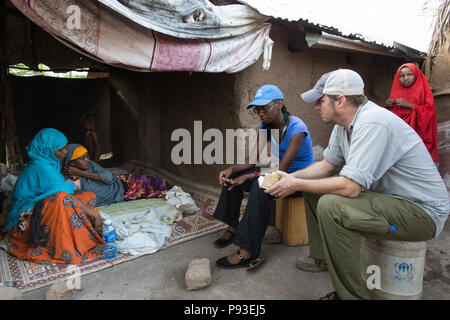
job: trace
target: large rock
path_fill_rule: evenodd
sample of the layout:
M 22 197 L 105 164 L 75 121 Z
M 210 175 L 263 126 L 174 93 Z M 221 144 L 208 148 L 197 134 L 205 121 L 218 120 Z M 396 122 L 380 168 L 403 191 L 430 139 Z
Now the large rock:
M 71 300 L 73 296 L 74 288 L 70 288 L 70 287 L 67 282 L 68 281 L 62 281 L 52 285 L 47 292 L 46 296 L 46 300 Z
M 11 287 L 0 287 L 0 300 L 23 300 L 23 296 L 21 292 L 17 288 Z
M 202 259 L 196 259 L 191 262 L 185 275 L 185 289 L 189 291 L 199 289 L 205 288 L 209 286 L 211 282 L 211 278 L 210 263 L 209 259 L 204 258 Z
M 276 227 L 272 226 L 268 226 L 264 237 L 263 242 L 266 244 L 276 244 L 281 243 L 282 239 L 282 235 L 280 231 Z

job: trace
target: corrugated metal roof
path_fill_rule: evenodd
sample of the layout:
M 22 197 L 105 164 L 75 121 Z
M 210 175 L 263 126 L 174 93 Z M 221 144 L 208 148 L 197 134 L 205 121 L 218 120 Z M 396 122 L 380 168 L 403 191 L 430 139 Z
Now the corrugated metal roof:
M 386 47 L 394 52 L 402 52 L 406 50 L 413 54 L 419 54 L 424 50 L 418 50 L 405 45 L 400 45 L 401 39 L 394 39 L 390 38 L 393 31 L 382 34 L 379 29 L 383 26 L 392 22 L 392 20 L 385 21 L 387 17 L 377 17 L 376 24 L 369 25 L 367 21 L 374 14 L 369 9 L 361 10 L 361 6 L 370 4 L 366 1 L 358 0 L 360 7 L 356 8 L 351 7 L 356 3 L 351 1 L 328 1 L 318 0 L 314 1 L 292 0 L 245 0 L 240 2 L 249 6 L 261 13 L 261 14 L 288 21 L 298 21 L 306 25 L 317 28 L 331 34 L 340 36 Z M 385 3 L 390 0 L 377 0 Z M 348 15 L 342 15 L 344 11 Z M 347 18 L 350 13 L 351 19 Z M 388 11 L 394 9 L 389 7 Z M 355 9 L 356 13 L 351 10 Z M 335 8 L 339 7 L 339 11 Z

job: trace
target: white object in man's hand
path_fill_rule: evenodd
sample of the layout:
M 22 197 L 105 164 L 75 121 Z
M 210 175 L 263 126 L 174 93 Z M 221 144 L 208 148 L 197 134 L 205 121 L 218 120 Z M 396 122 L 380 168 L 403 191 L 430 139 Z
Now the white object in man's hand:
M 295 181 L 296 179 L 289 174 L 285 172 L 281 171 L 278 171 L 275 173 L 278 177 L 276 183 L 269 188 L 263 192 L 268 193 L 275 197 L 280 198 L 284 198 L 292 194 L 296 191 L 294 187 Z
M 279 176 L 277 173 L 266 173 L 263 178 L 262 180 L 260 176 L 259 183 L 261 188 L 266 189 L 270 188 L 271 187 L 276 183 L 278 182 Z

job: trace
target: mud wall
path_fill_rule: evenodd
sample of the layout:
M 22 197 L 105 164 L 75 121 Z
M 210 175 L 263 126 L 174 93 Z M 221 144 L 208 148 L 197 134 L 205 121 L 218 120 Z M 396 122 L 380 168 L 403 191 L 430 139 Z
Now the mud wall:
M 211 142 L 203 142 L 201 137 L 194 133 L 194 121 L 201 121 L 201 133 L 213 128 L 220 130 L 224 136 L 227 128 L 236 128 L 239 124 L 239 111 L 240 105 L 235 93 L 235 83 L 237 75 L 196 73 L 177 72 L 163 74 L 161 84 L 161 163 L 162 167 L 186 178 L 203 183 L 216 184 L 218 173 L 224 165 L 206 165 L 201 156 L 201 163 L 197 163 L 194 154 L 195 145 L 201 145 L 201 151 Z M 189 131 L 191 145 L 190 160 L 191 164 L 184 164 L 176 165 L 172 160 L 171 154 L 174 147 L 182 142 L 182 138 L 172 140 L 172 133 L 177 129 L 185 129 Z
M 123 163 L 132 159 L 137 159 L 145 163 L 156 165 L 188 179 L 205 183 L 215 184 L 220 165 L 209 165 L 204 163 L 201 156 L 200 163 L 195 163 L 194 152 L 194 145 L 200 142 L 200 151 L 211 142 L 202 142 L 202 136 L 205 131 L 212 128 L 218 129 L 224 133 L 227 128 L 235 128 L 239 125 L 238 112 L 240 106 L 234 92 L 236 75 L 179 72 L 165 73 L 140 73 L 117 69 L 113 69 L 110 74 L 111 93 L 112 137 L 115 162 Z M 172 138 L 172 134 L 178 129 L 187 130 L 192 148 L 188 156 L 190 164 L 175 164 L 172 160 L 172 149 L 183 140 Z M 194 121 L 201 121 L 201 132 L 198 140 L 194 131 Z
M 160 146 L 164 144 L 160 137 L 161 120 L 160 117 L 161 94 L 160 83 L 161 74 L 157 73 L 139 73 L 117 68 L 111 68 L 109 80 L 111 97 L 111 125 L 112 145 L 114 164 L 122 164 L 133 159 L 137 159 L 159 166 L 161 157 Z
M 438 128 L 439 169 L 439 171 L 446 185 L 448 191 L 450 196 L 450 30 L 448 30 L 448 39 L 440 48 L 436 55 L 430 56 L 427 58 L 426 65 L 426 72 L 425 74 L 430 84 L 434 97 L 437 116 Z
M 437 54 L 428 58 L 426 62 L 427 67 L 425 74 L 430 84 L 434 96 L 437 115 L 437 120 L 438 124 L 450 120 L 450 34 L 447 41 L 442 46 Z

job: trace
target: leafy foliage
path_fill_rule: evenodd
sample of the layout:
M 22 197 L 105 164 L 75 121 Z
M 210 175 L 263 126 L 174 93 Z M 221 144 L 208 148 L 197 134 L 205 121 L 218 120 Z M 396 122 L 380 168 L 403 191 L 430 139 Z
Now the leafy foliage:
M 9 67 L 9 73 L 13 75 L 26 77 L 37 76 L 59 77 L 60 78 L 78 78 L 82 79 L 87 78 L 88 71 L 79 71 L 59 72 L 55 72 L 51 71 L 49 67 L 43 64 L 38 64 L 38 70 L 33 69 L 29 67 L 22 63 Z

